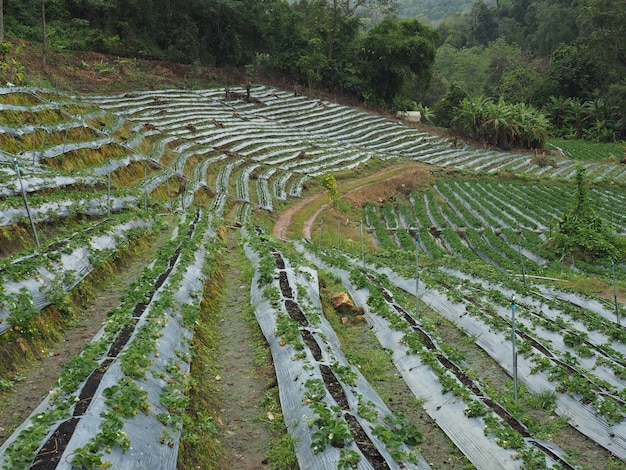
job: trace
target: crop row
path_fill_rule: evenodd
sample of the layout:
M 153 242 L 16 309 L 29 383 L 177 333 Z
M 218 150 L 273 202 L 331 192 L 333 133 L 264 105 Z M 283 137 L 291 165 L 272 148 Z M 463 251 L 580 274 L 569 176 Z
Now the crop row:
M 255 308 L 255 314 L 270 346 L 277 375 L 284 418 L 296 449 L 296 454 L 302 467 L 314 469 L 337 468 L 429 468 L 414 447 L 423 437 L 400 413 L 391 413 L 360 373 L 344 356 L 334 332 L 322 312 L 316 271 L 306 266 L 299 259 L 294 266 L 273 242 L 261 233 L 248 228 L 248 255 L 257 267 L 253 282 L 251 300 Z
M 540 437 L 540 427 L 523 417 L 511 414 L 497 399 L 489 396 L 490 389 L 480 384 L 476 371 L 472 372 L 462 367 L 463 358 L 453 345 L 446 344 L 438 337 L 436 326 L 414 316 L 395 301 L 386 277 L 360 269 L 347 270 L 337 258 L 317 252 L 319 267 L 333 270 L 341 279 L 358 302 L 365 302 L 366 317 L 373 328 L 383 347 L 389 350 L 400 373 L 417 397 L 428 397 L 423 406 L 459 449 L 479 468 L 537 468 L 551 468 L 556 464 L 561 465 L 553 468 L 576 468 L 569 463 L 565 454 L 556 447 L 539 444 L 533 437 Z M 522 465 L 514 464 L 519 459 Z
M 207 252 L 206 247 L 212 232 L 209 228 L 209 217 L 198 213 L 194 220 L 185 220 L 181 227 L 189 226 L 167 244 L 152 264 L 145 268 L 141 278 L 130 286 L 120 305 L 110 312 L 101 334 L 85 348 L 82 354 L 69 361 L 49 396 L 2 448 L 2 468 L 48 468 L 54 464 L 58 468 L 99 468 L 144 462 L 148 459 L 161 468 L 175 465 L 183 412 L 187 402 L 190 333 L 198 316 L 198 299 L 202 290 L 203 266 L 214 264 L 213 254 Z

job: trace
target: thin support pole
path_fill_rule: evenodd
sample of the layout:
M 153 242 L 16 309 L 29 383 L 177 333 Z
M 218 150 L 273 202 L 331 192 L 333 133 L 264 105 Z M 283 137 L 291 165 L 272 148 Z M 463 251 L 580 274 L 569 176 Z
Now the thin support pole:
M 320 221 L 319 237 L 318 242 L 318 244 L 321 248 L 322 242 L 322 236 L 324 219 L 322 218 Z
M 612 261 L 612 274 L 613 286 L 614 294 L 615 312 L 616 316 L 617 324 L 620 325 L 620 321 L 619 308 L 617 296 L 616 283 L 615 272 L 614 261 Z
M 518 250 L 520 258 L 522 271 L 523 280 L 523 284 L 526 285 L 526 278 L 524 260 L 521 251 L 521 247 L 522 246 L 518 245 Z
M 419 239 L 418 232 L 416 232 L 415 252 L 416 256 L 416 294 L 415 307 L 416 315 L 420 314 L 419 313 Z
M 182 185 L 181 198 L 181 205 L 183 212 L 185 209 L 185 199 L 186 185 L 186 181 L 183 177 Z
M 144 188 L 144 210 L 148 211 L 147 210 L 147 189 L 146 185 L 147 173 L 147 166 L 144 162 L 144 180 L 143 184 Z
M 170 180 L 169 174 L 166 180 L 167 190 L 168 195 L 169 209 L 170 213 L 173 213 L 173 209 L 171 195 L 169 180 Z
M 363 222 L 362 220 L 360 224 L 360 228 L 361 244 L 362 266 L 365 267 L 365 256 L 364 241 Z
M 107 215 L 110 216 L 111 214 L 111 162 L 109 161 L 107 165 Z
M 512 339 L 512 352 L 513 374 L 514 395 L 514 399 L 516 402 L 518 398 L 517 389 L 517 364 L 516 341 L 515 313 L 516 307 L 516 299 L 514 294 L 511 299 L 512 328 L 511 341 Z
M 45 140 L 45 132 L 42 132 L 42 142 L 40 152 L 40 160 L 43 160 L 44 158 Z M 35 160 L 35 152 L 33 152 L 33 160 Z M 32 162 L 35 163 L 35 161 Z
M 341 255 L 340 254 L 340 244 L 341 240 L 340 229 L 340 217 L 337 217 L 337 256 Z
M 40 247 L 40 243 L 37 232 L 28 202 L 26 193 L 21 176 L 21 174 L 18 163 L 17 158 L 14 158 L 14 163 L 19 182 L 21 191 L 26 211 L 28 216 L 35 240 L 37 247 Z

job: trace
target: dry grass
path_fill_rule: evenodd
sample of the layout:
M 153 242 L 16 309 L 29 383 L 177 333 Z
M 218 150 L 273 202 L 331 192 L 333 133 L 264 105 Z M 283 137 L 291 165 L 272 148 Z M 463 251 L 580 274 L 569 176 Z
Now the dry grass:
M 362 207 L 367 202 L 376 201 L 380 203 L 392 200 L 399 194 L 406 196 L 415 190 L 427 188 L 433 181 L 429 166 L 421 163 L 407 163 L 401 165 L 388 167 L 370 176 L 355 180 L 339 187 L 340 194 L 354 206 Z

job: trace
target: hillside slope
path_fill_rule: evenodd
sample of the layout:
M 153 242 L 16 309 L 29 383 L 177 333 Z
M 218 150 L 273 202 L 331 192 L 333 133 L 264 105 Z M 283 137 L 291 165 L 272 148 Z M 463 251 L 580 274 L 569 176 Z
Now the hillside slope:
M 190 345 L 202 332 L 212 341 L 234 310 L 232 293 L 222 305 L 225 250 L 248 256 L 249 272 L 235 284 L 258 324 L 275 366 L 276 380 L 261 401 L 270 404 L 272 393 L 280 397 L 280 406 L 264 411 L 263 426 L 283 421 L 300 468 L 317 461 L 322 469 L 352 461 L 359 468 L 485 468 L 497 461 L 503 468 L 618 468 L 623 463 L 625 334 L 619 315 L 597 292 L 611 293 L 611 266 L 574 260 L 553 260 L 543 245 L 560 213 L 570 202 L 576 163 L 564 158 L 544 167 L 534 156 L 457 146 L 450 140 L 356 108 L 267 85 L 237 86 L 176 87 L 175 71 L 153 79 L 155 87 L 119 90 L 126 75 L 134 85 L 143 64 L 120 64 L 124 70 L 112 73 L 96 61 L 79 67 L 94 83 L 89 93 L 60 89 L 2 88 L 1 196 L 2 246 L 2 343 L 4 388 L 20 390 L 21 369 L 66 332 L 75 313 L 65 293 L 87 298 L 94 282 L 136 251 L 150 259 L 106 316 L 101 334 L 65 368 L 37 412 L 20 423 L 2 447 L 2 463 L 26 467 L 54 454 L 56 469 L 77 455 L 81 465 L 134 466 L 147 454 L 174 467 L 178 455 L 191 459 L 214 451 L 215 436 L 233 430 L 222 426 L 221 402 L 196 411 L 189 422 L 184 417 L 195 380 L 191 350 L 212 355 L 208 343 Z M 588 163 L 591 204 L 623 233 L 626 173 L 620 164 Z M 280 214 L 310 195 L 278 232 L 283 240 L 269 236 Z M 226 376 L 206 366 L 205 389 L 213 391 Z M 330 300 L 339 292 L 348 293 L 356 306 L 334 306 Z M 346 347 L 352 334 L 367 336 L 368 348 Z M 517 343 L 511 341 L 511 295 L 515 296 Z M 626 266 L 616 265 L 615 276 L 623 300 Z M 511 399 L 512 378 L 519 369 L 519 402 Z M 206 439 L 184 433 L 192 425 L 205 429 Z M 55 430 L 60 421 L 82 431 L 75 434 Z M 248 400 L 259 401 L 258 390 L 251 390 Z M 226 230 L 243 240 L 236 247 Z M 323 430 L 335 425 L 336 440 Z

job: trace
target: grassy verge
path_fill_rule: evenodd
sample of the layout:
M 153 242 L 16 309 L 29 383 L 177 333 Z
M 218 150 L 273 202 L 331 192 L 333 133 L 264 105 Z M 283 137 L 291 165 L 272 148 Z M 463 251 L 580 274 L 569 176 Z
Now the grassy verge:
M 183 435 L 179 452 L 178 469 L 207 469 L 220 468 L 225 459 L 225 449 L 219 439 L 219 434 L 214 417 L 219 415 L 219 410 L 229 405 L 220 402 L 220 382 L 215 379 L 220 373 L 219 348 L 220 342 L 229 339 L 220 337 L 219 322 L 223 312 L 224 290 L 227 283 L 225 271 L 226 253 L 211 263 L 209 278 L 206 282 L 201 305 L 201 315 L 194 333 L 193 356 L 191 367 L 191 387 L 189 405 L 185 413 Z M 273 378 L 268 385 L 261 403 L 264 411 L 254 418 L 254 426 L 267 426 L 273 435 L 267 462 L 269 470 L 290 470 L 299 468 L 291 440 L 283 420 L 278 394 L 277 382 Z M 273 369 L 269 348 L 258 324 L 247 293 L 242 299 L 243 317 L 251 334 L 250 340 L 253 346 L 255 374 L 272 377 Z M 231 244 L 227 262 L 235 264 L 229 267 L 240 272 L 242 286 L 252 283 L 253 268 L 240 248 L 233 249 Z M 218 242 L 224 244 L 226 234 L 222 231 Z

